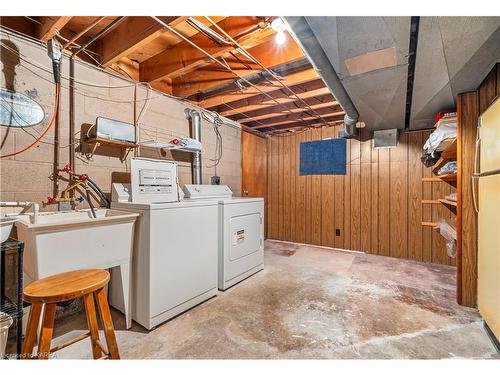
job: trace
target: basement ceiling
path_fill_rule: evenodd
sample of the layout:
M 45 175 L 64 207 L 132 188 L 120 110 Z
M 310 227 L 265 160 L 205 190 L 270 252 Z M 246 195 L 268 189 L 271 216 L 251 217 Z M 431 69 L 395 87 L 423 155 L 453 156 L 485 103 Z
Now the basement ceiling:
M 147 82 L 154 88 L 167 94 L 183 98 L 195 104 L 234 120 L 249 128 L 262 132 L 279 132 L 306 127 L 337 124 L 342 122 L 344 113 L 294 39 L 285 31 L 286 37 L 283 45 L 276 44 L 276 31 L 270 26 L 275 17 L 267 16 L 237 16 L 233 17 L 217 16 L 172 16 L 158 17 L 168 28 L 151 17 L 117 17 L 48 16 L 44 17 L 1 17 L 0 22 L 2 26 L 45 42 L 53 36 L 64 44 L 68 54 L 82 45 L 88 45 L 85 51 L 78 54 L 77 58 L 136 81 Z M 231 71 L 216 63 L 213 58 L 229 66 Z M 258 62 L 252 60 L 246 53 L 251 54 Z M 203 53 L 199 48 L 207 52 L 212 58 Z M 107 28 L 106 34 L 98 34 Z
M 500 57 L 500 17 L 420 17 L 413 87 L 411 91 L 411 110 L 408 117 L 410 123 L 406 125 L 406 109 L 411 17 L 289 17 L 291 27 L 305 20 L 328 59 L 366 126 L 370 130 L 397 128 L 419 129 L 432 127 L 434 114 L 442 110 L 455 108 L 455 98 L 458 93 L 476 89 L 488 72 Z

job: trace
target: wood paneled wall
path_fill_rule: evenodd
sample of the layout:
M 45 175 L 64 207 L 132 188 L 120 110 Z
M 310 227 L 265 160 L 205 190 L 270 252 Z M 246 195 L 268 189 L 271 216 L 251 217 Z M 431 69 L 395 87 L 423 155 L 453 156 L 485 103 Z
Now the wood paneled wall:
M 444 182 L 422 182 L 422 177 L 431 177 L 431 168 L 425 168 L 420 160 L 423 144 L 430 132 L 401 133 L 399 146 L 391 149 L 373 150 L 370 141 L 349 140 L 347 147 L 347 175 L 299 176 L 299 146 L 301 142 L 336 137 L 340 127 L 310 129 L 297 135 L 271 137 L 268 141 L 268 238 L 361 251 L 374 254 L 445 264 L 454 264 L 453 260 L 447 256 L 444 241 L 437 232 L 428 227 L 422 227 L 421 221 L 435 221 L 452 215 L 445 206 L 434 204 L 422 205 L 422 199 L 438 199 L 455 189 Z M 339 236 L 334 232 L 340 230 Z

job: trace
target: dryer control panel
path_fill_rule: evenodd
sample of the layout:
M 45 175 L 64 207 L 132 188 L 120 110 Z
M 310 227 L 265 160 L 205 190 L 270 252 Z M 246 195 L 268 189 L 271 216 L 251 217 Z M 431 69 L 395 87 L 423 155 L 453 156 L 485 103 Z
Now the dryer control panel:
M 186 198 L 195 199 L 221 199 L 232 198 L 233 193 L 230 188 L 226 185 L 202 185 L 186 184 L 183 189 Z
M 133 158 L 131 161 L 131 201 L 135 203 L 148 203 L 171 202 L 179 201 L 179 196 L 177 172 L 177 164 L 174 162 L 152 159 L 140 158 Z

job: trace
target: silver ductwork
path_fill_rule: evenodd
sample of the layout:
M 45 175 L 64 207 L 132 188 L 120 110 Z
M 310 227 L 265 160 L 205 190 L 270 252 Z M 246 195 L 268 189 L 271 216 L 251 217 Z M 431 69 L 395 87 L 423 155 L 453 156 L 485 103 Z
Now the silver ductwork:
M 346 91 L 329 59 L 308 23 L 305 17 L 299 17 L 285 17 L 295 38 L 295 39 L 315 69 L 346 114 L 344 118 L 345 125 L 339 134 L 340 137 L 349 138 L 359 135 L 355 124 L 358 122 L 359 114 L 351 99 Z
M 201 142 L 201 116 L 199 112 L 193 109 L 187 108 L 185 111 L 186 116 L 190 123 L 190 137 L 200 142 Z M 201 152 L 197 151 L 193 154 L 192 169 L 192 184 L 198 185 L 202 184 L 202 171 Z
M 347 114 L 345 114 L 344 119 L 344 127 L 339 131 L 339 135 L 337 135 L 341 138 L 354 138 L 358 136 L 359 134 L 358 128 L 356 127 L 357 121 L 358 120 L 354 119 Z

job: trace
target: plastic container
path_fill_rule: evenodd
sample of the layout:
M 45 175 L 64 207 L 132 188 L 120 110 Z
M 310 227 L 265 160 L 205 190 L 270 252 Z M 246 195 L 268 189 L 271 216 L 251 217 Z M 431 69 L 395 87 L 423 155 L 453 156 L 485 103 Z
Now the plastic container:
M 439 231 L 441 235 L 445 238 L 446 242 L 446 247 L 448 256 L 455 258 L 456 254 L 456 240 L 457 236 L 456 229 L 453 223 L 446 220 L 441 220 L 438 224 Z
M 5 313 L 1 312 L 0 313 L 0 359 L 3 359 L 5 355 L 5 350 L 7 342 L 8 334 L 9 329 L 13 322 L 13 320 L 11 316 Z
M 17 218 L 9 217 L 2 217 L 1 219 L 0 217 L 1 223 L 0 222 L 1 228 L 1 243 L 5 242 L 9 237 L 14 224 L 17 220 Z

